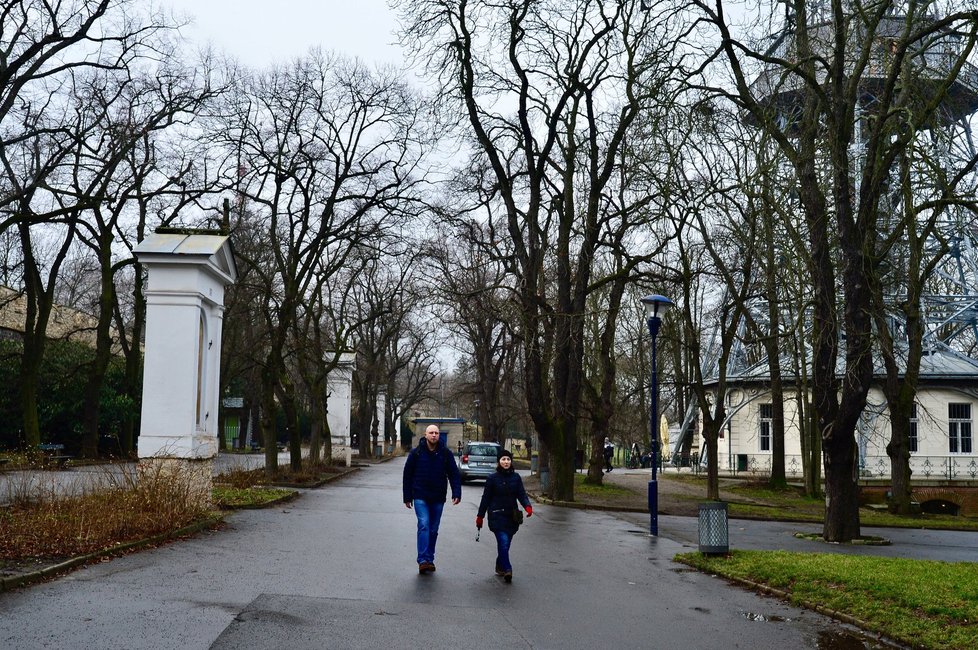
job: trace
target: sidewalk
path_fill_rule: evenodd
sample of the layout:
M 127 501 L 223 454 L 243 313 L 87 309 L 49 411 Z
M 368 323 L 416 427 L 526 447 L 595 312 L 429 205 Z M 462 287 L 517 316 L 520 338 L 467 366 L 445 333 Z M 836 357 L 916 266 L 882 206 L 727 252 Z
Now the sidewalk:
M 651 478 L 651 469 L 637 469 L 615 468 L 612 472 L 603 474 L 605 484 L 627 488 L 629 493 L 604 497 L 592 495 L 575 495 L 575 504 L 560 504 L 572 507 L 585 507 L 615 511 L 627 511 L 648 512 L 648 483 Z M 658 476 L 658 499 L 660 515 L 697 516 L 699 503 L 705 500 L 705 490 L 702 484 L 684 480 L 683 477 L 694 477 L 687 469 L 681 472 L 673 468 Z M 730 492 L 728 488 L 743 481 L 720 478 L 720 498 L 726 502 L 759 503 Z M 539 474 L 524 477 L 524 483 L 528 490 L 539 494 L 540 488 Z

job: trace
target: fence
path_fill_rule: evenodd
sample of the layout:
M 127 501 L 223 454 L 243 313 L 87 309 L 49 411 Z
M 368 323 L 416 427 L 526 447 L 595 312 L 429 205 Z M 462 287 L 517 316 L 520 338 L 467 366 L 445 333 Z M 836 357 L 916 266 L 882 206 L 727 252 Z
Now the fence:
M 913 479 L 973 481 L 978 480 L 978 458 L 971 456 L 914 456 L 909 460 Z M 768 454 L 761 455 L 745 454 L 734 454 L 721 458 L 721 464 L 725 459 L 726 465 L 720 468 L 736 475 L 770 476 L 772 468 L 772 457 Z M 862 460 L 860 467 L 860 478 L 890 478 L 890 459 L 885 456 L 873 456 Z M 785 473 L 788 478 L 803 476 L 802 459 L 800 455 L 785 455 Z

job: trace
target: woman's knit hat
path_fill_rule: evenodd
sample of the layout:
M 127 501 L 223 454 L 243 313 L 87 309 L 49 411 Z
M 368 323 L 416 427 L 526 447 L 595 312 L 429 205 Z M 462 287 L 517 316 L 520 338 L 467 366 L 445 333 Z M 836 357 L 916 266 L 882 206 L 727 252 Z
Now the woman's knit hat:
M 512 460 L 513 456 L 511 452 L 508 450 L 504 449 L 500 452 L 499 457 L 500 459 L 505 456 L 510 458 Z

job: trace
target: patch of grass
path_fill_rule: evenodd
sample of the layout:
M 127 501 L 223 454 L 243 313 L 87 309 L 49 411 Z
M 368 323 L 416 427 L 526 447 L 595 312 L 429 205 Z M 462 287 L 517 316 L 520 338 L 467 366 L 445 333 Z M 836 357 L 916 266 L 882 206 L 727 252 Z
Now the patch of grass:
M 225 485 L 232 488 L 244 489 L 264 485 L 268 482 L 264 469 L 245 470 L 243 469 L 231 469 L 216 476 L 214 480 L 216 484 Z
M 300 485 L 317 483 L 339 471 L 337 467 L 323 463 L 311 464 L 307 462 L 303 462 L 301 468 L 297 470 L 292 469 L 289 465 L 283 465 L 278 468 L 278 472 L 275 478 L 269 482 Z
M 259 487 L 235 487 L 223 485 L 215 485 L 213 489 L 213 499 L 216 506 L 227 508 L 254 508 L 297 494 L 296 490 L 281 488 Z
M 925 514 L 907 516 L 891 514 L 887 512 L 873 511 L 865 509 L 860 509 L 860 525 L 930 529 L 970 530 L 978 532 L 978 519 L 971 517 L 943 515 Z
M 734 485 L 729 488 L 732 493 L 751 499 L 763 500 L 772 504 L 805 505 L 812 505 L 818 507 L 824 507 L 824 500 L 816 498 L 807 497 L 801 488 L 790 486 L 783 489 L 775 489 L 763 483 L 744 483 L 738 485 Z
M 817 605 L 845 613 L 865 622 L 870 629 L 912 646 L 942 650 L 963 650 L 978 647 L 978 565 L 971 563 L 953 563 L 845 555 L 755 551 L 735 551 L 724 557 L 708 557 L 695 553 L 679 554 L 676 559 L 706 572 L 769 586 L 787 593 L 792 603 L 813 608 Z
M 757 504 L 729 502 L 729 512 L 731 517 L 755 518 L 771 520 L 784 520 L 822 523 L 824 519 L 824 500 L 807 498 L 799 489 L 789 487 L 785 490 L 775 490 L 756 484 L 746 484 L 729 488 L 730 493 L 759 502 Z M 864 526 L 933 529 L 978 530 L 978 519 L 960 516 L 921 514 L 908 516 L 891 514 L 885 511 L 874 510 L 863 508 L 860 512 L 860 523 Z
M 627 488 L 606 483 L 599 485 L 585 483 L 586 474 L 575 473 L 575 485 L 574 489 L 575 497 L 588 496 L 595 496 L 608 497 L 630 495 L 634 492 Z

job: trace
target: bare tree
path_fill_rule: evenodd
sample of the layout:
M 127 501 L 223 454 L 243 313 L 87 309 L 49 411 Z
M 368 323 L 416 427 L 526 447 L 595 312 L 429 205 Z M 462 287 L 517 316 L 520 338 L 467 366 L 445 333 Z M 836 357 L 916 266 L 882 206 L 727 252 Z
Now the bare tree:
M 295 386 L 289 375 L 292 336 L 300 307 L 323 277 L 342 267 L 355 249 L 372 246 L 390 218 L 402 212 L 410 202 L 410 195 L 419 180 L 418 162 L 424 151 L 424 137 L 419 137 L 421 105 L 417 97 L 389 71 L 372 73 L 359 64 L 315 52 L 287 66 L 247 78 L 227 111 L 228 118 L 222 137 L 240 172 L 236 190 L 244 197 L 243 202 L 262 226 L 264 240 L 261 260 L 242 260 L 262 288 L 264 328 L 268 333 L 261 362 L 261 424 L 265 443 L 267 472 L 277 472 L 274 419 L 276 400 L 285 408 L 292 467 L 301 465 Z
M 442 235 L 430 244 L 426 256 L 437 264 L 431 280 L 438 287 L 440 299 L 445 305 L 446 324 L 459 333 L 471 358 L 472 384 L 471 393 L 477 406 L 478 422 L 485 434 L 485 439 L 505 444 L 505 425 L 508 419 L 503 405 L 504 375 L 510 356 L 516 354 L 509 297 L 511 293 L 498 253 L 492 250 L 491 235 L 477 220 L 458 217 L 450 219 Z
M 825 539 L 845 542 L 859 535 L 858 490 L 858 451 L 854 433 L 873 378 L 873 315 L 867 307 L 873 303 L 873 278 L 880 261 L 878 239 L 886 211 L 886 178 L 912 141 L 914 129 L 907 127 L 909 115 L 918 125 L 934 121 L 953 81 L 973 47 L 978 14 L 959 4 L 952 8 L 930 3 L 902 4 L 885 0 L 862 2 L 833 0 L 814 7 L 801 0 L 789 3 L 773 44 L 760 48 L 751 47 L 730 24 L 723 3 L 692 2 L 692 6 L 716 31 L 718 45 L 706 55 L 708 61 L 723 60 L 730 75 L 729 92 L 710 83 L 741 106 L 752 122 L 775 141 L 794 174 L 810 246 L 806 251 L 813 288 L 813 405 L 823 445 L 826 486 Z M 942 44 L 952 29 L 966 38 L 966 44 L 934 67 L 927 66 L 928 49 Z M 929 81 L 926 97 L 915 96 L 914 76 L 907 76 L 904 62 L 916 60 Z M 840 333 L 845 333 L 845 348 L 840 350 Z
M 585 314 L 595 255 L 604 240 L 605 195 L 628 131 L 642 110 L 653 104 L 657 88 L 644 85 L 649 76 L 659 74 L 663 61 L 654 52 L 667 52 L 674 35 L 667 32 L 665 17 L 639 12 L 639 3 L 543 2 L 527 0 L 499 3 L 480 0 L 407 0 L 401 3 L 406 26 L 402 41 L 437 75 L 446 104 L 467 122 L 476 161 L 491 170 L 494 207 L 502 218 L 514 252 L 505 262 L 516 286 L 527 408 L 543 446 L 551 452 L 552 496 L 570 501 L 573 497 L 574 455 L 578 442 L 579 403 L 582 394 Z

